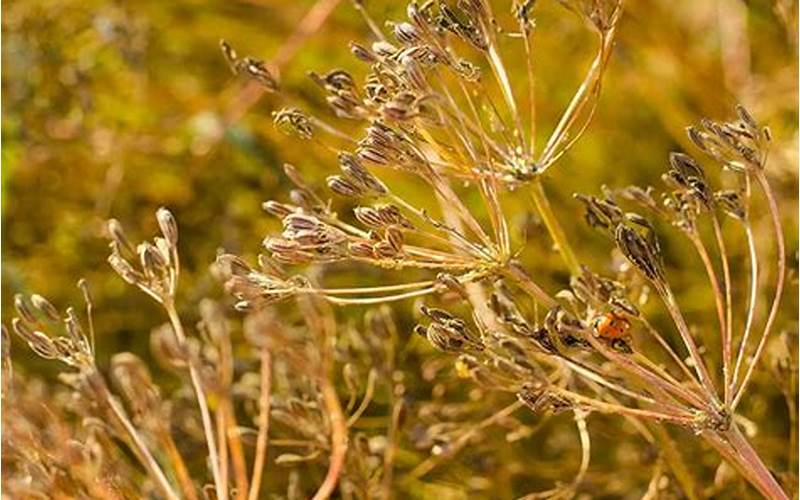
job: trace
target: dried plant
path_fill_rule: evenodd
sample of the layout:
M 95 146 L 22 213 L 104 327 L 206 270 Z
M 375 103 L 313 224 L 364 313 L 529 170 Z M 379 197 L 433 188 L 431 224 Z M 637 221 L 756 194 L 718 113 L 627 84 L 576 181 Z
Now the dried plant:
M 262 209 L 281 220 L 282 232 L 266 236 L 257 263 L 221 250 L 211 270 L 232 301 L 199 300 L 193 335 L 178 299 L 180 270 L 178 223 L 165 207 L 155 213 L 161 235 L 134 246 L 116 219 L 107 222 L 111 268 L 162 308 L 166 323 L 153 329 L 150 342 L 159 368 L 174 373 L 178 388 L 168 391 L 155 383 L 148 363 L 132 353 L 115 353 L 105 371 L 97 367 L 91 297 L 84 281 L 79 283 L 87 309 L 83 323 L 71 307 L 62 313 L 42 296 L 16 297 L 11 330 L 40 357 L 66 363 L 65 391 L 52 391 L 11 371 L 8 334 L 3 328 L 4 466 L 13 469 L 6 491 L 16 497 L 59 495 L 64 498 L 235 498 L 253 500 L 285 488 L 285 498 L 391 498 L 403 493 L 436 497 L 421 479 L 469 447 L 490 426 L 505 428 L 507 446 L 537 432 L 518 411 L 525 408 L 542 417 L 572 413 L 581 453 L 575 476 L 524 498 L 573 498 L 583 491 L 591 470 L 592 435 L 587 422 L 596 414 L 624 420 L 657 454 L 645 498 L 665 494 L 660 480 L 669 470 L 686 497 L 698 498 L 701 491 L 663 424 L 685 429 L 710 446 L 765 498 L 789 498 L 741 430 L 748 422 L 737 413 L 776 324 L 787 273 L 786 249 L 776 200 L 765 174 L 771 137 L 741 105 L 734 122 L 701 121 L 687 136 L 735 186 L 717 189 L 699 161 L 683 153 L 670 154 L 663 193 L 636 186 L 603 189 L 601 196 L 576 194 L 585 207 L 585 222 L 614 243 L 616 276 L 603 276 L 581 263 L 550 205 L 542 179 L 584 133 L 592 119 L 624 6 L 620 0 L 561 0 L 597 37 L 597 52 L 585 76 L 542 146 L 537 146 L 533 1 L 514 1 L 510 15 L 497 15 L 486 0 L 410 3 L 405 21 L 387 23 L 388 36 L 359 1 L 354 2 L 376 40 L 369 46 L 351 42 L 350 50 L 368 69 L 362 83 L 344 69 L 310 75 L 337 118 L 351 122 L 345 130 L 290 103 L 273 66 L 253 57 L 240 57 L 226 40 L 220 46 L 231 71 L 288 101 L 272 115 L 278 130 L 321 145 L 335 155 L 339 170 L 325 181 L 337 204 L 290 164 L 283 170 L 294 186 L 286 199 L 265 201 Z M 522 245 L 514 240 L 503 198 L 527 194 L 570 275 L 568 288 L 553 291 L 518 260 Z M 717 318 L 696 325 L 687 320 L 670 278 L 672 265 L 661 245 L 663 228 L 672 226 L 688 239 L 703 266 Z M 777 265 L 765 272 L 755 244 L 755 199 L 763 199 L 773 226 Z M 741 230 L 747 243 L 749 277 L 736 284 L 725 235 Z M 341 285 L 334 277 L 338 266 L 378 268 L 390 283 Z M 438 377 L 447 366 L 476 387 L 471 402 L 448 401 L 449 382 Z M 420 361 L 419 373 L 400 370 L 404 347 L 422 338 L 437 352 Z M 397 173 L 425 186 L 431 202 L 424 207 L 405 196 Z M 523 90 L 512 85 L 506 50 L 526 61 Z M 369 306 L 360 325 L 337 316 L 332 306 Z M 416 327 L 393 319 L 405 300 L 414 299 Z M 653 290 L 671 322 L 654 320 Z M 758 285 L 766 272 L 774 289 L 766 303 Z M 268 484 L 267 471 L 286 467 L 276 484 Z M 335 211 L 339 201 L 353 209 L 345 215 Z M 747 290 L 744 307 L 737 304 L 738 290 Z M 736 227 L 723 231 L 723 215 Z M 475 490 L 490 488 L 474 477 Z M 480 204 L 466 201 L 475 192 Z

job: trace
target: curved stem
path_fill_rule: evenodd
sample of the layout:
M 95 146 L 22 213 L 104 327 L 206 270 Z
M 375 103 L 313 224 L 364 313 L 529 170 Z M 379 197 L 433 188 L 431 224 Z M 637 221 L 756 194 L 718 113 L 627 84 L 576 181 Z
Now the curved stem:
M 172 466 L 185 498 L 189 500 L 197 500 L 197 495 L 194 484 L 183 459 L 171 434 L 168 429 L 163 429 L 161 432 L 166 448 L 166 452 L 170 459 Z
M 668 285 L 664 282 L 663 286 L 656 287 L 661 295 L 687 349 L 694 365 L 695 370 L 710 399 L 715 403 L 719 403 L 716 391 L 712 380 L 687 324 L 685 319 L 678 306 L 673 293 Z
M 344 463 L 347 447 L 347 434 L 345 418 L 335 388 L 328 377 L 322 376 L 320 380 L 323 401 L 330 419 L 331 431 L 331 444 L 332 448 L 329 467 L 324 480 L 315 494 L 312 500 L 320 500 L 330 498 L 338 482 Z
M 724 341 L 727 329 L 726 322 L 726 317 L 724 299 L 721 286 L 705 245 L 699 235 L 695 233 L 689 236 L 689 237 L 702 261 L 711 286 L 715 301 L 720 331 L 720 338 Z
M 222 499 L 227 498 L 220 474 L 219 467 L 220 461 L 215 440 L 213 426 L 204 388 L 198 372 L 193 362 L 189 359 L 188 364 L 190 377 L 201 414 L 201 418 L 209 453 L 209 459 L 217 496 L 218 499 Z M 178 343 L 182 346 L 186 344 L 186 336 L 180 319 L 174 305 L 171 301 L 164 301 L 163 304 L 173 328 Z
M 517 262 L 511 262 L 508 266 L 501 268 L 501 272 L 512 280 L 538 303 L 547 308 L 557 307 L 558 303 L 528 276 L 522 267 Z
M 109 407 L 114 415 L 130 438 L 144 465 L 158 485 L 168 500 L 177 500 L 180 498 L 171 486 L 159 464 L 155 459 L 136 428 L 130 420 L 122 407 L 110 392 L 105 382 L 97 371 L 95 374 L 99 383 L 95 384 L 99 388 L 106 403 Z
M 374 368 L 369 371 L 366 391 L 363 399 L 361 403 L 354 413 L 347 419 L 347 427 L 352 427 L 356 422 L 368 407 L 372 399 L 374 393 L 375 385 L 377 378 L 377 372 Z
M 749 220 L 745 220 L 744 224 L 750 260 L 750 290 L 747 314 L 743 336 L 740 342 L 731 382 L 731 386 L 735 389 L 737 385 L 742 362 L 744 358 L 746 348 L 752 328 L 756 306 L 758 286 L 758 262 L 753 231 Z
M 786 262 L 785 253 L 785 243 L 777 203 L 767 180 L 762 170 L 756 170 L 755 176 L 762 188 L 767 199 L 772 220 L 777 244 L 777 259 L 778 257 L 776 291 L 763 333 L 756 350 L 731 406 L 732 410 L 738 405 L 745 391 L 764 348 L 771 329 L 776 318 L 783 292 L 784 286 Z
M 722 338 L 722 354 L 723 384 L 724 400 L 725 404 L 730 404 L 732 395 L 731 394 L 730 382 L 731 378 L 730 365 L 732 362 L 732 346 L 731 342 L 732 334 L 732 311 L 731 280 L 730 271 L 726 248 L 720 225 L 716 215 L 712 215 L 712 222 L 722 264 L 723 274 L 723 284 L 725 292 L 725 302 L 726 320 Z

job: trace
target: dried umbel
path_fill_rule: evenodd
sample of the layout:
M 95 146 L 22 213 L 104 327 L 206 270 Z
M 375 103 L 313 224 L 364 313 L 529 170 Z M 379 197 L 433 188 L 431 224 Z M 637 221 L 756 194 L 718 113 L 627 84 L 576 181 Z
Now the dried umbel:
M 493 232 L 485 232 L 442 178 L 460 176 L 426 154 L 430 149 L 414 147 L 414 135 L 384 115 L 370 125 L 356 157 L 340 155 L 344 175 L 328 178 L 329 187 L 339 195 L 361 198 L 374 197 L 385 204 L 358 207 L 353 215 L 366 231 L 342 223 L 328 206 L 271 204 L 269 212 L 283 218 L 284 230 L 280 238 L 267 238 L 266 245 L 276 260 L 291 264 L 348 260 L 381 266 L 385 259 L 397 258 L 395 267 L 421 265 L 419 247 L 408 246 L 409 235 L 427 236 L 432 245 L 426 248 L 431 260 L 421 267 L 443 270 L 442 280 L 373 287 L 330 289 L 302 283 L 302 287 L 278 286 L 282 292 L 317 294 L 336 305 L 383 302 L 454 290 L 472 310 L 471 325 L 447 309 L 425 306 L 420 310 L 429 322 L 414 329 L 438 351 L 459 355 L 458 371 L 488 389 L 519 393 L 521 404 L 545 413 L 569 410 L 578 415 L 596 412 L 676 424 L 696 432 L 717 448 L 733 447 L 746 456 L 750 452 L 732 418 L 774 318 L 774 305 L 780 298 L 782 278 L 766 326 L 744 378 L 740 378 L 754 322 L 752 297 L 737 355 L 734 351 L 730 272 L 716 210 L 723 210 L 748 230 L 747 189 L 715 191 L 699 162 L 684 154 L 672 153 L 664 179 L 669 189 L 657 202 L 653 188 L 628 187 L 618 191 L 604 189 L 603 197 L 577 196 L 587 207 L 586 221 L 611 239 L 630 265 L 662 299 L 688 356 L 679 353 L 639 310 L 628 280 L 605 279 L 582 267 L 573 276 L 570 288 L 551 297 L 511 260 L 501 213 L 492 219 Z M 669 273 L 652 217 L 660 218 L 681 230 L 694 244 L 706 268 L 719 313 L 722 352 L 712 354 L 699 345 L 682 312 L 669 282 Z M 367 172 L 373 166 L 389 165 L 427 180 L 451 214 L 444 222 L 412 206 Z M 444 26 L 484 51 L 485 33 L 475 25 L 462 23 L 444 10 Z M 526 317 L 519 299 L 508 293 L 505 281 L 523 290 L 547 311 L 542 322 Z M 712 265 L 699 227 L 711 223 L 724 272 L 721 281 Z M 779 488 L 761 465 L 754 462 L 748 479 L 764 492 L 779 496 Z M 481 287 L 491 279 L 497 286 L 487 308 L 475 299 L 473 286 Z M 382 44 L 369 53 L 377 60 L 389 58 L 399 49 Z M 632 202 L 648 212 L 644 215 L 622 209 L 623 202 Z M 649 357 L 660 349 L 670 364 L 663 366 Z M 492 180 L 480 184 L 487 199 L 493 199 Z M 418 32 L 403 28 L 403 40 L 415 40 Z M 352 89 L 351 78 L 335 84 L 337 89 Z M 549 373 L 554 363 L 565 367 L 566 372 Z M 764 174 L 755 169 L 737 172 L 755 176 Z M 711 373 L 710 366 L 723 366 L 720 374 Z M 712 365 L 708 356 L 719 354 L 719 361 Z M 312 193 L 301 182 L 303 192 Z M 767 182 L 762 182 L 769 199 Z
M 156 217 L 163 237 L 157 237 L 151 242 L 142 242 L 134 248 L 125 234 L 120 223 L 115 219 L 109 220 L 107 226 L 110 239 L 111 254 L 108 258 L 109 264 L 125 281 L 136 286 L 160 303 L 173 301 L 177 285 L 179 270 L 178 251 L 177 253 L 178 231 L 174 216 L 165 208 L 160 208 L 157 212 Z
M 20 294 L 15 295 L 13 303 L 18 316 L 12 319 L 12 330 L 38 355 L 46 359 L 58 360 L 86 374 L 95 371 L 94 333 L 91 315 L 91 303 L 86 292 L 88 319 L 88 327 L 84 328 L 75 310 L 69 306 L 63 315 L 46 299 L 40 295 L 34 293 L 29 300 Z M 87 290 L 85 284 L 82 280 L 78 286 L 83 290 Z

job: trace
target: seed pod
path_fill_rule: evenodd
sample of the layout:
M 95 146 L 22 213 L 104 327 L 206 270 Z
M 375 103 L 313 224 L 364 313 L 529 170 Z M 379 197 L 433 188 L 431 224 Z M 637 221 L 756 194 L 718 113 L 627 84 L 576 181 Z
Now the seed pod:
M 386 165 L 390 163 L 389 157 L 383 152 L 379 149 L 375 147 L 358 147 L 357 154 L 360 160 L 370 163 L 378 165 Z
M 418 91 L 426 91 L 428 88 L 428 84 L 421 65 L 416 58 L 406 54 L 401 60 L 401 63 L 403 67 L 403 73 L 412 88 Z
M 162 207 L 158 209 L 156 216 L 161 231 L 171 248 L 176 246 L 178 239 L 178 229 L 176 221 L 172 213 L 167 208 Z
M 77 281 L 77 287 L 81 290 L 83 297 L 84 301 L 88 308 L 92 308 L 93 302 L 89 287 L 87 281 L 82 278 Z
M 353 182 L 339 175 L 328 176 L 326 180 L 329 187 L 333 192 L 341 196 L 348 197 L 361 197 L 365 192 L 357 185 Z
M 714 198 L 723 211 L 730 216 L 738 220 L 744 220 L 746 216 L 746 210 L 739 193 L 731 190 L 725 190 L 714 193 Z
M 370 228 L 383 228 L 387 223 L 382 219 L 379 211 L 371 207 L 356 207 L 354 210 L 354 215 L 360 223 Z
M 33 325 L 37 323 L 38 321 L 35 315 L 31 309 L 28 303 L 24 298 L 23 294 L 14 294 L 14 306 L 17 313 L 19 317 L 27 323 Z
M 607 199 L 602 199 L 592 196 L 586 196 L 578 194 L 574 196 L 584 203 L 586 208 L 585 218 L 590 227 L 596 228 L 609 231 L 622 220 L 623 213 L 613 200 Z
M 694 127 L 691 126 L 686 128 L 687 135 L 692 142 L 701 150 L 706 153 L 710 153 L 706 143 L 707 137 L 703 132 L 701 132 Z
M 615 233 L 615 238 L 617 245 L 630 262 L 636 266 L 647 278 L 655 282 L 659 283 L 663 281 L 663 273 L 661 261 L 660 251 L 654 236 L 647 238 L 643 237 L 639 232 L 624 225 L 623 223 L 617 226 Z
M 400 211 L 396 206 L 389 204 L 391 205 L 384 205 L 378 208 L 379 214 L 385 225 L 395 224 L 407 229 L 413 229 L 413 225 Z
M 456 319 L 452 314 L 445 310 L 436 308 L 432 308 L 422 305 L 420 308 L 420 312 L 434 321 L 442 323 L 452 321 Z
M 315 217 L 309 215 L 298 213 L 293 213 L 283 219 L 283 226 L 285 230 L 293 231 L 312 230 L 318 229 L 324 225 L 320 220 Z
M 253 270 L 244 260 L 237 256 L 232 254 L 221 254 L 217 256 L 216 263 L 222 267 L 225 273 L 234 276 L 247 277 Z
M 401 22 L 394 26 L 394 33 L 396 38 L 402 43 L 406 45 L 412 45 L 420 43 L 422 41 L 420 32 L 415 26 L 407 22 Z
M 348 250 L 351 256 L 359 258 L 376 258 L 373 248 L 372 244 L 364 241 L 356 241 L 348 243 Z
M 130 352 L 122 352 L 112 356 L 110 364 L 110 377 L 116 388 L 124 397 L 137 421 L 141 421 L 143 417 L 150 416 L 156 419 L 155 424 L 160 425 L 158 419 L 160 411 L 159 405 L 160 401 L 159 389 L 153 383 L 148 366 L 139 358 Z
M 268 250 L 274 254 L 277 253 L 290 253 L 299 249 L 299 245 L 297 242 L 277 237 L 268 237 L 263 241 L 263 246 Z
M 353 180 L 374 194 L 378 195 L 382 195 L 386 193 L 386 189 L 384 185 L 367 170 L 360 162 L 357 156 L 346 152 L 340 152 L 338 156 L 340 167 L 345 176 Z
M 468 297 L 466 289 L 462 283 L 456 278 L 450 274 L 444 273 L 438 273 L 436 279 L 436 281 L 447 289 L 457 294 L 463 298 L 467 298 Z
M 144 282 L 144 276 L 138 271 L 133 268 L 129 262 L 121 257 L 117 253 L 112 253 L 108 258 L 108 262 L 117 274 L 130 284 L 139 284 Z
M 122 227 L 118 220 L 114 219 L 109 219 L 107 222 L 107 227 L 110 237 L 120 251 L 121 255 L 127 258 L 130 258 L 136 255 L 135 249 L 126 236 Z
M 273 122 L 278 130 L 287 135 L 295 134 L 302 139 L 307 140 L 313 137 L 314 131 L 310 118 L 303 112 L 296 108 L 285 108 L 273 113 Z
M 759 126 L 757 122 L 744 106 L 737 104 L 735 110 L 739 118 L 742 122 L 753 134 L 753 135 L 757 135 L 757 133 Z
M 373 251 L 375 255 L 379 258 L 388 259 L 392 259 L 397 257 L 398 253 L 392 244 L 385 241 L 381 241 L 373 245 Z
M 32 336 L 33 332 L 31 328 L 22 320 L 16 317 L 12 319 L 12 329 L 19 337 L 28 342 Z
M 385 41 L 377 41 L 372 44 L 372 50 L 378 57 L 383 58 L 388 58 L 395 54 L 398 49 L 393 45 Z
M 387 227 L 385 231 L 385 236 L 386 240 L 398 254 L 401 252 L 403 246 L 404 238 L 402 231 L 398 226 L 393 225 Z
M 247 57 L 237 62 L 237 68 L 239 72 L 243 72 L 256 81 L 266 90 L 270 92 L 274 92 L 278 90 L 279 87 L 277 78 L 274 76 L 263 61 L 249 57 Z
M 140 244 L 137 248 L 142 268 L 146 275 L 150 274 L 155 275 L 164 271 L 169 263 L 164 256 L 156 247 L 149 243 L 145 242 Z
M 436 348 L 445 352 L 458 352 L 462 350 L 465 344 L 464 339 L 456 332 L 451 328 L 438 323 L 431 323 L 425 331 L 425 335 L 428 341 Z
M 297 208 L 291 205 L 278 202 L 273 200 L 270 200 L 262 203 L 262 209 L 266 212 L 277 217 L 282 218 L 290 214 L 295 212 Z
M 351 41 L 349 46 L 351 51 L 355 57 L 364 62 L 372 64 L 378 60 L 374 53 L 373 53 L 368 49 L 357 43 Z
M 238 73 L 237 66 L 238 59 L 236 51 L 222 38 L 220 41 L 220 47 L 224 57 L 226 60 L 232 73 L 235 75 Z
M 41 331 L 33 331 L 27 340 L 29 346 L 36 354 L 45 359 L 59 359 L 63 354 L 58 348 L 52 339 L 51 339 Z

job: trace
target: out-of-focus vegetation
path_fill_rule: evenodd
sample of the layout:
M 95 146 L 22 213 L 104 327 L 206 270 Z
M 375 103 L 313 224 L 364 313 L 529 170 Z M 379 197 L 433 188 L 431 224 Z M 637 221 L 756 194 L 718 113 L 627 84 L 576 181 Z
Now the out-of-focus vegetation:
M 220 248 L 253 258 L 264 235 L 279 229 L 280 223 L 262 212 L 261 201 L 287 198 L 290 187 L 280 165 L 291 162 L 321 186 L 335 167 L 335 157 L 322 146 L 298 141 L 275 130 L 271 113 L 283 105 L 282 98 L 266 94 L 242 114 L 250 85 L 231 73 L 218 49 L 222 37 L 242 52 L 267 60 L 282 51 L 308 10 L 322 2 L 276 0 L 136 2 L 93 0 L 25 0 L 3 3 L 2 216 L 2 317 L 11 318 L 13 294 L 39 292 L 58 305 L 79 304 L 78 277 L 86 278 L 93 290 L 99 367 L 105 368 L 114 352 L 131 351 L 150 361 L 149 331 L 164 322 L 156 305 L 119 279 L 107 265 L 106 219 L 113 217 L 123 222 L 135 241 L 144 240 L 158 230 L 152 215 L 159 206 L 169 206 L 180 224 L 181 283 L 177 304 L 188 325 L 198 319 L 196 304 L 204 297 L 224 297 L 222 287 L 208 270 Z M 796 374 L 798 118 L 797 5 L 788 1 L 629 1 L 625 6 L 596 114 L 586 133 L 543 181 L 580 260 L 600 272 L 610 272 L 609 243 L 578 221 L 583 209 L 572 193 L 597 193 L 601 186 L 657 185 L 670 150 L 696 151 L 683 130 L 701 117 L 728 118 L 735 103 L 743 103 L 773 134 L 768 173 L 780 205 L 790 261 L 789 285 L 766 357 L 741 408 L 754 444 L 788 491 L 796 491 L 796 393 L 783 394 L 771 367 L 788 356 Z M 505 441 L 478 438 L 423 481 L 406 483 L 404 493 L 419 496 L 511 498 L 567 480 L 579 463 L 580 447 L 569 415 L 543 419 L 525 414 L 525 432 Z M 535 53 L 540 141 L 544 141 L 587 70 L 596 42 L 579 19 L 553 0 L 536 3 Z M 345 68 L 361 71 L 347 47 L 349 40 L 367 40 L 371 35 L 349 1 L 343 0 L 321 27 L 288 56 L 280 71 L 281 85 L 297 104 L 323 117 L 331 114 L 306 72 Z M 646 488 L 659 452 L 636 444 L 628 429 L 611 417 L 590 418 L 593 454 L 587 481 L 609 498 L 636 498 Z M 440 367 L 426 357 L 428 348 L 415 338 L 402 344 L 410 394 L 419 400 L 439 394 L 464 403 L 446 416 L 456 422 L 467 414 L 477 422 L 509 402 L 456 379 L 450 370 L 433 380 Z M 554 289 L 567 283 L 568 276 L 527 196 L 507 196 L 503 203 L 517 242 L 525 241 L 522 262 L 544 284 Z M 688 244 L 675 238 L 663 241 L 670 278 L 690 323 L 714 312 L 713 298 L 699 277 L 703 272 Z M 718 467 L 718 457 L 680 430 L 672 434 L 693 476 L 712 493 L 716 480 L 726 495 L 752 495 L 743 484 L 726 487 L 729 470 Z M 35 357 L 14 340 L 14 368 L 27 377 L 55 378 L 56 367 Z M 375 20 L 403 18 L 405 6 L 397 1 L 365 1 Z M 729 243 L 735 276 L 746 276 L 746 242 L 733 230 Z M 439 445 L 399 452 L 395 463 L 402 470 L 415 468 Z M 410 302 L 394 309 L 401 338 L 408 339 L 414 319 Z M 286 491 L 285 471 L 271 464 L 265 491 Z M 374 270 L 352 269 L 350 281 L 380 282 L 382 275 Z M 360 322 L 361 309 L 336 311 L 344 325 Z M 765 214 L 753 220 L 757 235 L 770 235 L 770 220 Z M 757 243 L 770 264 L 774 259 L 770 237 L 760 236 Z M 156 381 L 167 388 L 175 386 L 174 377 L 155 369 Z M 522 85 L 525 68 L 511 64 L 512 84 Z M 406 191 L 409 201 L 422 201 L 430 193 Z M 652 311 L 656 321 L 667 322 L 666 312 Z M 679 488 L 669 487 L 662 494 L 680 497 Z M 434 419 L 424 415 L 414 422 L 421 427 Z M 756 203 L 754 213 L 765 213 L 763 201 Z M 773 282 L 765 270 L 764 287 Z

